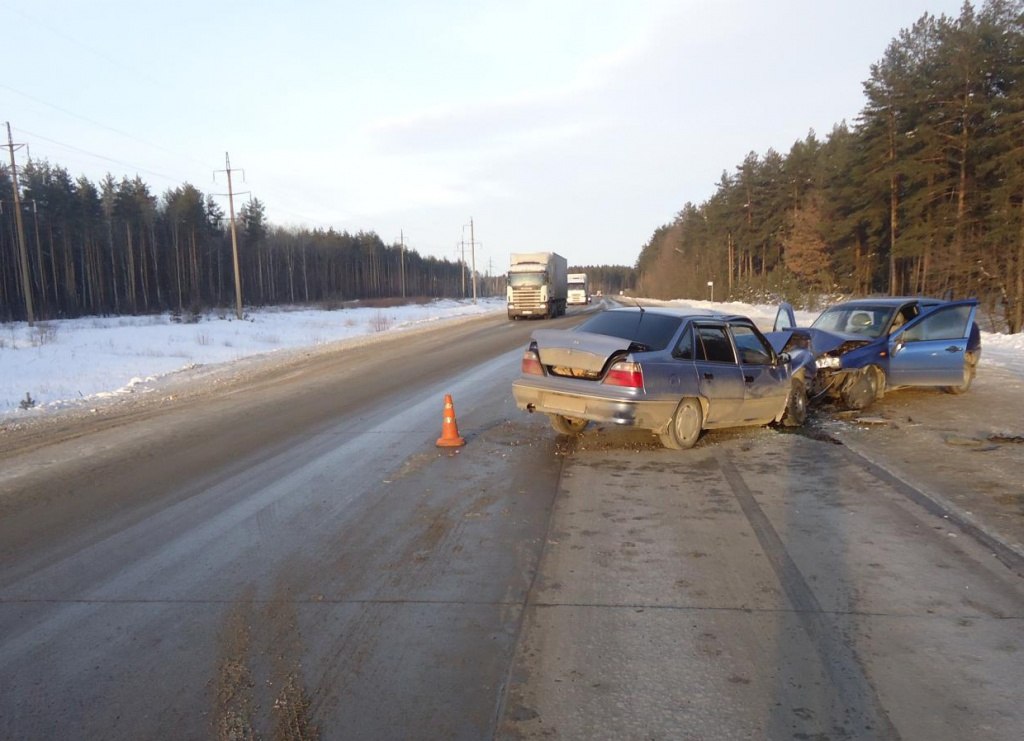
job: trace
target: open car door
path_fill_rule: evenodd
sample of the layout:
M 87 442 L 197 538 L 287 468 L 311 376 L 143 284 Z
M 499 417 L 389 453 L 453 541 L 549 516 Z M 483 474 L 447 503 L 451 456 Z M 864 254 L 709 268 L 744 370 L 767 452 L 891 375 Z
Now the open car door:
M 889 345 L 890 358 L 888 383 L 894 386 L 955 386 L 962 383 L 964 378 L 965 358 L 978 304 L 977 300 L 966 300 L 942 305 L 916 318 L 890 336 Z
M 796 327 L 795 313 L 791 304 L 782 301 L 779 306 L 772 330 L 774 332 L 791 329 Z

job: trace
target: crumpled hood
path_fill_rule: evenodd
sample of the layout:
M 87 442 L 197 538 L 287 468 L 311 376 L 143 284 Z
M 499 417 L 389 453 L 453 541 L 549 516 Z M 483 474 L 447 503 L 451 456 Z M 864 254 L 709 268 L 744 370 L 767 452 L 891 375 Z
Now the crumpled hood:
M 766 337 L 777 353 L 785 350 L 791 339 L 796 334 L 806 337 L 809 343 L 809 347 L 814 356 L 818 357 L 833 351 L 845 343 L 854 342 L 861 346 L 872 343 L 873 339 L 867 338 L 862 335 L 833 332 L 814 328 L 795 328 L 766 333 Z

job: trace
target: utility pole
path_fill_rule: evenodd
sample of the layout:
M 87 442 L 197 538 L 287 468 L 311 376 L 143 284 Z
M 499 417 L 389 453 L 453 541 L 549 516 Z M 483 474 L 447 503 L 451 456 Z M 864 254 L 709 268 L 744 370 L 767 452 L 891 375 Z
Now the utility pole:
M 473 299 L 473 303 L 477 304 L 477 294 L 475 258 L 475 246 L 474 225 L 472 217 L 468 225 L 471 232 L 470 241 L 472 265 L 471 276 Z M 463 230 L 464 230 L 467 225 L 463 225 Z
M 235 215 L 233 203 L 232 171 L 228 154 L 226 151 L 225 155 L 226 169 L 228 184 L 228 192 L 231 236 L 232 240 L 233 263 L 234 279 L 236 299 L 236 315 L 239 320 L 243 319 L 242 300 L 242 294 L 237 239 Z M 244 170 L 242 170 L 243 174 L 244 179 Z
M 465 247 L 465 243 L 464 239 L 459 242 L 457 246 L 461 248 L 460 268 L 461 284 L 461 294 L 462 298 L 466 298 L 466 287 L 465 283 L 466 277 Z
M 25 300 L 27 322 L 29 326 L 34 326 L 34 313 L 31 290 L 31 281 L 29 273 L 29 264 L 22 219 L 19 189 L 17 178 L 17 169 L 14 154 L 16 148 L 13 142 L 10 123 L 6 121 L 11 168 L 16 227 L 18 234 L 23 291 Z
M 473 219 L 471 218 L 470 224 L 471 234 L 471 238 L 470 242 L 471 246 L 472 266 L 471 277 L 473 289 L 473 303 L 477 304 L 477 285 L 475 259 L 475 244 Z
M 400 231 L 401 253 L 401 267 L 400 271 L 401 293 L 402 298 L 406 298 L 405 275 L 405 267 L 404 263 L 405 257 L 404 229 Z

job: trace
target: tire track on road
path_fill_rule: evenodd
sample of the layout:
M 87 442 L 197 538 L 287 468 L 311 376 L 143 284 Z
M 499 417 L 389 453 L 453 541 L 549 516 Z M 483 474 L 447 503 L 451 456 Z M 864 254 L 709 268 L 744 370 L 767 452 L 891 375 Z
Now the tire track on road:
M 886 739 L 899 739 L 900 735 L 883 705 L 876 689 L 865 673 L 856 651 L 836 632 L 811 588 L 787 550 L 781 538 L 760 506 L 729 455 L 721 452 L 716 458 L 725 480 L 731 488 L 801 623 L 816 649 L 837 696 L 837 707 L 847 707 L 848 722 L 856 727 L 852 729 L 852 735 L 859 738 L 865 736 Z

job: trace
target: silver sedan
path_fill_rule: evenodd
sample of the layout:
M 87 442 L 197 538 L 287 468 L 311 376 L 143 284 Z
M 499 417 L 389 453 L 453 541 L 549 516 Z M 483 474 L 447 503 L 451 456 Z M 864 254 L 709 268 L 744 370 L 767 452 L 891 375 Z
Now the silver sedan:
M 813 357 L 806 350 L 778 354 L 748 317 L 657 308 L 629 307 L 600 312 L 572 330 L 536 330 L 523 354 L 521 375 L 512 385 L 518 409 L 547 414 L 556 432 L 577 435 L 592 421 L 652 430 L 667 448 L 679 449 L 691 448 L 705 429 L 767 424 L 802 425 L 806 417 L 807 399 L 805 379 L 809 369 L 813 372 Z

